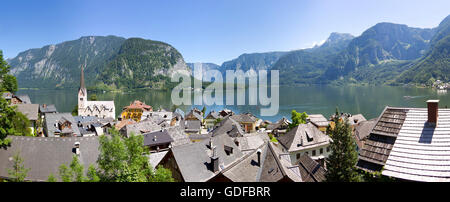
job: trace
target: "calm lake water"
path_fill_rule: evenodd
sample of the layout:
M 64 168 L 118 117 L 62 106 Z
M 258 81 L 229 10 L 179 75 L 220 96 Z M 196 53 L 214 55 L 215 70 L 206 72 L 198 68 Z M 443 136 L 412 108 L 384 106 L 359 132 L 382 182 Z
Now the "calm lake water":
M 334 113 L 336 107 L 339 107 L 340 111 L 354 114 L 361 113 L 368 119 L 377 118 L 385 106 L 408 107 L 426 107 L 425 101 L 429 99 L 440 99 L 440 107 L 450 106 L 450 93 L 441 92 L 431 89 L 408 87 L 378 86 L 346 86 L 342 87 L 322 86 L 307 86 L 305 87 L 280 87 L 279 111 L 278 115 L 269 117 L 261 117 L 267 120 L 274 121 L 278 120 L 284 116 L 290 119 L 290 114 L 293 109 L 299 112 L 306 112 L 309 114 L 322 114 L 327 117 Z M 170 109 L 172 105 L 171 98 L 171 91 L 147 90 L 119 93 L 96 93 L 98 100 L 114 100 L 116 108 L 116 115 L 119 115 L 123 107 L 128 105 L 134 100 L 140 100 L 150 105 L 155 109 L 160 106 L 166 109 Z M 18 90 L 17 95 L 28 94 L 33 103 L 44 104 L 55 104 L 59 112 L 71 112 L 74 107 L 77 103 L 77 89 L 69 90 Z M 246 105 L 244 106 L 207 106 L 207 112 L 213 109 L 218 111 L 224 108 L 231 109 L 237 113 L 246 112 L 250 112 L 260 117 L 260 109 L 268 106 L 256 106 Z M 180 108 L 186 112 L 194 106 L 180 106 Z M 88 92 L 88 97 L 92 94 Z

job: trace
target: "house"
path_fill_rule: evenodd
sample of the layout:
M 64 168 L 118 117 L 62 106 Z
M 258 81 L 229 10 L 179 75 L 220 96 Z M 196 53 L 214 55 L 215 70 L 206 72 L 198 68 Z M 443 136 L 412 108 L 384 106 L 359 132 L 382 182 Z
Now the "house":
M 331 138 L 323 133 L 311 123 L 301 124 L 296 127 L 292 128 L 289 132 L 282 136 L 278 138 L 279 143 L 283 152 L 289 153 L 292 164 L 297 164 L 300 159 L 301 155 L 306 154 L 315 160 L 322 161 L 326 158 L 331 154 L 330 147 Z
M 197 120 L 201 122 L 202 124 L 203 120 L 203 114 L 199 109 L 195 108 L 194 108 L 185 116 L 185 120 Z
M 100 136 L 108 132 L 107 130 L 112 127 L 115 123 L 115 122 L 116 121 L 111 118 L 104 118 L 106 119 L 96 117 L 88 116 L 74 116 L 74 119 L 76 122 L 81 134 L 84 136 L 89 135 L 93 135 Z
M 202 127 L 201 126 L 201 121 L 197 120 L 187 120 L 185 121 L 184 122 L 185 132 L 188 134 L 201 134 Z
M 99 144 L 98 137 L 73 137 L 67 138 L 43 137 L 7 136 L 12 140 L 11 145 L 0 150 L 0 174 L 0 178 L 5 179 L 9 179 L 8 169 L 12 169 L 13 165 L 12 157 L 18 153 L 23 160 L 24 167 L 30 169 L 27 174 L 25 180 L 30 181 L 43 182 L 48 180 L 49 175 L 59 176 L 59 168 L 62 164 L 69 165 L 74 155 L 78 155 L 79 163 L 84 166 L 84 171 L 87 173 L 88 168 L 91 164 L 95 166 L 99 155 Z
M 213 129 L 216 122 L 216 120 L 218 120 L 220 118 L 218 113 L 213 110 L 212 111 L 211 110 L 207 116 L 206 116 L 204 121 L 205 125 L 205 126 L 208 130 L 212 130 Z
M 174 141 L 166 129 L 160 129 L 162 130 L 146 133 L 143 134 L 144 138 L 144 146 L 148 147 L 151 153 L 152 152 L 157 152 L 164 151 L 169 149 L 172 142 Z
M 136 121 L 129 119 L 131 120 L 122 120 L 120 121 L 114 126 L 116 130 L 120 131 L 121 129 L 127 125 L 138 123 Z
M 308 121 L 318 128 L 321 131 L 325 133 L 326 133 L 326 130 L 330 122 L 321 114 L 310 114 L 312 115 L 308 115 L 307 120 Z
M 387 106 L 379 116 L 371 132 L 359 154 L 357 167 L 370 172 L 377 171 L 381 171 L 382 175 L 409 181 L 446 182 L 450 182 L 450 168 L 445 165 L 450 165 L 450 156 L 447 154 L 450 149 L 450 110 L 448 109 L 439 109 L 439 100 L 427 100 L 427 108 L 411 108 L 393 107 Z
M 172 126 L 170 127 L 164 128 L 168 133 L 173 140 L 173 141 L 171 144 L 172 147 L 174 147 L 191 143 L 191 141 L 188 135 L 184 132 L 184 128 L 183 128 L 180 126 Z
M 180 182 L 205 182 L 210 180 L 220 173 L 220 171 L 239 160 L 243 155 L 233 141 L 232 138 L 225 134 L 222 134 L 199 142 L 172 147 L 167 155 L 161 160 L 160 165 L 171 170 L 174 180 Z
M 14 99 L 13 97 L 12 102 L 11 104 L 32 104 L 32 103 L 29 96 L 27 95 L 19 95 L 15 96 L 12 96 L 16 98 Z
M 240 124 L 229 116 L 217 124 L 216 124 L 215 128 L 211 131 L 208 133 L 212 136 L 215 136 L 223 134 L 226 134 L 230 136 L 231 137 L 242 137 L 245 133 L 243 129 L 242 128 L 241 124 Z
M 48 104 L 50 105 L 45 104 L 41 104 L 40 106 L 39 104 L 39 112 L 41 115 L 42 120 L 44 118 L 46 114 L 51 113 L 58 113 L 58 112 L 54 104 Z
M 84 79 L 84 67 L 82 66 L 81 68 L 80 87 L 78 91 L 78 115 L 81 116 L 93 116 L 103 118 L 111 118 L 115 119 L 115 106 L 114 101 L 88 101 L 87 89 L 85 88 Z
M 234 140 L 235 144 L 238 146 L 242 153 L 247 154 L 250 152 L 255 150 L 265 143 L 270 141 L 269 137 L 268 137 L 267 133 L 255 133 L 251 134 L 246 134 L 240 137 L 235 137 Z
M 153 111 L 152 107 L 138 100 L 133 101 L 135 102 L 130 103 L 130 105 L 123 108 L 123 110 L 121 114 L 121 119 L 123 120 L 128 119 L 132 119 L 137 122 L 141 121 L 142 116 L 144 112 L 149 112 Z
M 37 126 L 38 114 L 39 108 L 39 104 L 16 104 L 17 110 L 18 111 L 25 115 L 30 122 L 29 128 L 31 129 L 31 133 L 34 134 L 35 131 Z
M 151 118 L 156 119 L 156 117 L 159 121 L 158 120 L 158 125 L 164 124 L 162 125 L 164 126 L 168 126 L 171 124 L 173 116 L 173 112 L 165 110 L 162 108 L 159 109 L 155 111 L 144 112 L 143 118 L 142 118 L 143 120 Z
M 233 113 L 232 110 L 226 109 L 221 110 L 219 113 L 218 111 L 220 118 L 227 118 L 225 117 L 230 116 L 234 115 L 234 111 Z
M 299 166 L 293 165 L 291 164 L 289 159 L 284 158 L 290 156 L 282 154 L 278 148 L 271 143 L 267 142 L 244 156 L 234 163 L 223 170 L 212 179 L 209 181 L 228 182 L 302 182 Z
M 363 147 L 364 143 L 372 130 L 376 123 L 376 119 L 372 119 L 368 121 L 363 121 L 358 123 L 355 125 L 353 134 L 355 141 L 357 145 L 357 149 L 358 151 Z
M 119 131 L 124 137 L 130 137 L 132 133 L 136 135 L 138 135 L 142 134 L 159 130 L 161 130 L 161 126 L 160 126 L 152 121 L 150 120 L 145 120 L 147 121 L 142 121 L 137 123 L 129 124 L 122 127 Z
M 235 115 L 230 116 L 230 118 L 236 121 L 240 124 L 242 125 L 243 129 L 246 133 L 256 132 L 256 126 L 257 118 L 252 115 L 248 113 L 243 114 Z
M 54 114 L 48 114 L 45 116 L 44 123 L 44 133 L 45 133 L 47 137 L 81 137 L 81 134 L 77 126 L 77 122 L 74 120 L 73 116 L 69 113 L 58 113 Z
M 277 136 L 278 136 L 281 134 L 285 134 L 289 126 L 292 122 L 287 119 L 287 118 L 284 117 L 275 123 L 268 124 L 266 127 L 266 130 L 271 133 Z

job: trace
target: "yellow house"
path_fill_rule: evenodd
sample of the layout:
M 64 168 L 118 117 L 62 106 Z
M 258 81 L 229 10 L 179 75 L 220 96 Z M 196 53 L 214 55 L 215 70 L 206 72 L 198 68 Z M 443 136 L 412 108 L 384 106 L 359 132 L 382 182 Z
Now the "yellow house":
M 122 112 L 121 115 L 122 120 L 128 120 L 130 119 L 135 121 L 138 122 L 141 120 L 143 113 L 148 111 L 152 111 L 152 107 L 140 101 L 136 100 L 128 106 L 124 107 Z

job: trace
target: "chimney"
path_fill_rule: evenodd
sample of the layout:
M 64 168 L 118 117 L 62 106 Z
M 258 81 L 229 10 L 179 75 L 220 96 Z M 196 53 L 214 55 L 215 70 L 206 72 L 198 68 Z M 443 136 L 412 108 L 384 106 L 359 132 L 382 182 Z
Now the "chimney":
M 213 153 L 212 151 L 211 161 L 212 171 L 215 172 L 219 171 L 219 157 L 217 155 L 217 151 L 216 147 L 213 147 L 212 149 Z
M 80 142 L 75 142 L 74 144 L 75 150 L 75 154 L 78 156 L 80 156 Z
M 437 125 L 438 117 L 438 106 L 439 100 L 429 100 L 427 101 L 428 113 L 428 121 L 427 121 L 431 126 L 435 126 Z
M 259 149 L 257 150 L 258 162 L 258 166 L 261 166 L 261 149 Z
M 156 135 L 155 134 L 153 141 L 155 141 L 156 143 L 157 139 Z

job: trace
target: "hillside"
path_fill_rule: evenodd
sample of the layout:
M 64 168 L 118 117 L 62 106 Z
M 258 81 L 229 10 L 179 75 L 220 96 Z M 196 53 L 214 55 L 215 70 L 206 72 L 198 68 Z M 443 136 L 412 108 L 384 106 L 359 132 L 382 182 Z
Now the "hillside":
M 175 69 L 188 69 L 180 53 L 174 48 L 166 43 L 135 38 L 127 39 L 121 37 L 111 36 L 87 36 L 77 40 L 69 41 L 54 45 L 49 45 L 42 48 L 28 50 L 21 53 L 16 57 L 7 61 L 11 66 L 11 73 L 17 77 L 20 88 L 45 88 L 49 89 L 60 88 L 76 88 L 79 86 L 80 70 L 81 65 L 86 65 L 85 71 L 86 83 L 87 86 L 95 86 L 95 88 L 118 89 L 122 89 L 146 87 L 163 88 L 167 83 L 169 74 Z

